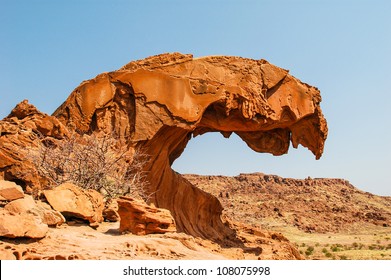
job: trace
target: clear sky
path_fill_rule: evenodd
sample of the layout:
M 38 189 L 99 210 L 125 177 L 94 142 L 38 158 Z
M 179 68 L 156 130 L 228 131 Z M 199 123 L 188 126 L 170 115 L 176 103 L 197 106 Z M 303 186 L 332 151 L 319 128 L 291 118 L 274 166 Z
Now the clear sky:
M 174 164 L 174 169 L 182 173 L 237 175 L 241 173 L 258 172 L 296 178 L 315 177 L 333 177 L 344 178 L 363 190 L 383 195 L 391 195 L 391 91 L 391 1 L 367 0 L 345 0 L 323 1 L 310 0 L 292 1 L 265 0 L 253 1 L 200 1 L 162 1 L 70 0 L 64 1 L 46 0 L 0 0 L 0 118 L 4 118 L 19 101 L 27 99 L 42 111 L 51 114 L 82 81 L 95 77 L 99 73 L 117 69 L 130 61 L 165 52 L 191 53 L 195 56 L 218 55 L 233 55 L 258 59 L 263 58 L 276 65 L 290 70 L 292 75 L 320 89 L 323 99 L 321 105 L 329 126 L 329 134 L 323 157 L 317 161 L 309 151 L 300 146 L 297 150 L 291 148 L 288 155 L 277 157 L 253 152 L 236 136 L 226 140 L 219 134 L 210 133 L 191 140 L 183 155 Z

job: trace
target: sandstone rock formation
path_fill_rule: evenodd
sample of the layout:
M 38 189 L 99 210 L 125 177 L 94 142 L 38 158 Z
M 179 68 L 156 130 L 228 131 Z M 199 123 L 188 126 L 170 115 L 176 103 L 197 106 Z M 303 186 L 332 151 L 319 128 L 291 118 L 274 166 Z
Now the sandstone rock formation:
M 44 238 L 48 230 L 48 226 L 42 222 L 41 218 L 31 213 L 25 212 L 18 214 L 14 214 L 0 207 L 0 236 L 12 238 L 20 237 L 35 238 Z
M 175 223 L 173 218 L 168 210 L 164 209 L 160 209 L 152 206 L 149 206 L 143 202 L 129 197 L 122 197 L 117 200 L 119 208 L 118 213 L 120 217 L 120 232 L 130 232 L 137 235 L 141 235 L 161 233 L 174 232 L 176 231 Z
M 48 230 L 48 226 L 55 226 L 60 225 L 65 222 L 65 218 L 59 212 L 54 210 L 47 204 L 41 201 L 35 201 L 32 196 L 24 194 L 21 187 L 12 182 L 6 181 L 1 181 L 4 196 L 10 201 L 0 208 L 0 236 L 11 238 L 23 237 L 32 238 L 44 238 Z
M 22 188 L 20 186 L 13 182 L 2 180 L 0 180 L 0 200 L 6 200 L 10 201 L 24 197 L 24 193 Z
M 49 226 L 55 226 L 63 224 L 65 221 L 65 219 L 61 213 L 57 211 L 52 209 L 49 205 L 41 201 L 35 201 L 31 196 L 27 195 L 24 198 L 15 200 L 5 205 L 4 209 L 11 213 L 15 214 L 30 213 L 40 217 L 43 223 Z
M 82 189 L 75 185 L 70 183 L 65 183 L 51 190 L 46 190 L 43 192 L 49 204 L 56 210 L 62 213 L 66 217 L 76 217 L 88 221 L 92 225 L 103 221 L 102 212 L 104 207 L 103 196 L 96 191 L 91 189 L 87 190 Z
M 39 137 L 50 137 L 56 139 L 62 139 L 68 132 L 66 127 L 54 117 L 45 114 L 38 111 L 33 105 L 29 104 L 27 99 L 18 104 L 7 117 L 0 121 L 0 179 L 17 182 L 27 193 L 31 193 L 35 190 L 40 189 L 41 183 L 45 183 L 45 179 L 39 177 L 32 163 L 27 157 L 29 149 L 38 147 L 39 143 Z
M 173 215 L 178 230 L 197 236 L 223 240 L 233 233 L 221 220 L 222 206 L 215 197 L 197 188 L 171 169 L 172 164 L 181 154 L 191 138 L 207 132 L 220 132 L 227 138 L 234 132 L 245 141 L 250 148 L 257 152 L 267 152 L 277 156 L 287 153 L 291 141 L 295 148 L 300 144 L 312 151 L 318 160 L 322 154 L 325 140 L 327 136 L 327 125 L 320 108 L 321 97 L 318 89 L 308 85 L 289 75 L 288 71 L 277 67 L 264 60 L 254 60 L 237 57 L 217 56 L 195 58 L 191 55 L 174 54 L 160 55 L 129 63 L 117 71 L 101 74 L 91 80 L 83 82 L 55 112 L 54 116 L 70 129 L 83 133 L 113 133 L 130 149 L 143 149 L 150 157 L 149 164 L 144 168 L 148 175 L 150 200 L 158 207 L 169 209 Z M 26 115 L 18 116 L 14 112 L 15 118 L 19 121 Z M 45 132 L 54 130 L 51 125 Z
M 105 221 L 114 222 L 116 222 L 120 220 L 120 217 L 118 213 L 118 204 L 116 200 L 112 200 L 105 203 L 105 207 L 102 213 L 102 215 Z

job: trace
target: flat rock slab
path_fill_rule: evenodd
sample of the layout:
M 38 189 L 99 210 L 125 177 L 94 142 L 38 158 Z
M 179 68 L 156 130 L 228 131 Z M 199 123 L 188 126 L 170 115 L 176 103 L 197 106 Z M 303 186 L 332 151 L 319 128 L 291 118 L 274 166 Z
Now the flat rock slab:
M 22 187 L 13 182 L 10 181 L 0 180 L 0 200 L 6 200 L 10 201 L 24 197 L 24 193 Z

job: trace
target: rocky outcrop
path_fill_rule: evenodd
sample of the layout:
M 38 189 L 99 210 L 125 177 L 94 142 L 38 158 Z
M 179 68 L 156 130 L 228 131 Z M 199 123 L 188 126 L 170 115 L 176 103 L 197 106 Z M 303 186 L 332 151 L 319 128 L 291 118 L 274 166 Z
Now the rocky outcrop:
M 5 190 L 3 194 L 11 202 L 6 202 L 4 206 L 0 208 L 0 236 L 12 238 L 24 237 L 38 239 L 45 237 L 48 230 L 48 226 L 55 226 L 60 225 L 65 222 L 65 218 L 59 212 L 52 209 L 49 205 L 44 202 L 34 200 L 32 196 L 24 194 L 21 187 L 12 182 L 2 181 L 1 183 Z M 10 199 L 11 196 L 14 199 Z
M 84 190 L 73 184 L 69 183 L 65 183 L 51 190 L 46 190 L 43 192 L 49 204 L 56 210 L 62 213 L 66 217 L 76 217 L 88 221 L 91 226 L 96 226 L 96 224 L 103 221 L 102 212 L 104 208 L 103 196 L 96 191 L 91 189 L 87 190 Z
M 252 149 L 257 152 L 264 152 L 280 155 L 287 153 L 291 142 L 295 149 L 300 144 L 312 151 L 318 160 L 322 154 L 325 140 L 327 136 L 327 125 L 320 108 L 321 97 L 318 89 L 302 82 L 292 76 L 285 70 L 271 64 L 264 60 L 255 60 L 238 57 L 216 56 L 195 58 L 191 55 L 173 54 L 160 55 L 129 63 L 117 71 L 100 74 L 96 78 L 82 83 L 53 114 L 70 129 L 85 133 L 96 133 L 103 132 L 116 135 L 130 149 L 141 149 L 149 155 L 150 160 L 145 169 L 148 175 L 149 186 L 148 193 L 151 201 L 158 207 L 169 209 L 175 220 L 177 229 L 193 235 L 222 240 L 233 233 L 221 220 L 222 206 L 215 197 L 195 187 L 189 182 L 171 169 L 171 165 L 181 154 L 191 138 L 208 132 L 220 132 L 227 138 L 234 132 Z
M 0 179 L 17 182 L 28 194 L 41 188 L 41 183 L 45 183 L 44 178 L 40 178 L 37 173 L 34 166 L 28 156 L 29 151 L 33 148 L 37 148 L 40 142 L 40 138 L 50 137 L 56 139 L 61 139 L 68 134 L 67 128 L 56 118 L 40 112 L 26 100 L 18 104 L 7 117 L 0 121 Z
M 199 188 L 206 190 L 217 196 L 224 207 L 224 214 L 233 220 L 264 229 L 275 230 L 274 226 L 278 225 L 287 229 L 294 227 L 302 231 L 314 233 L 341 232 L 352 232 L 358 229 L 362 230 L 376 226 L 387 228 L 391 227 L 391 197 L 381 197 L 359 190 L 346 180 L 342 179 L 322 178 L 308 178 L 303 179 L 283 178 L 279 176 L 260 173 L 242 174 L 234 177 L 224 176 L 206 176 L 190 174 L 182 175 Z
M 155 234 L 160 233 L 175 232 L 176 230 L 174 219 L 171 215 L 170 211 L 164 209 L 160 209 L 153 206 L 149 206 L 142 201 L 138 200 L 128 197 L 122 197 L 117 200 L 119 208 L 118 209 L 118 213 L 120 217 L 120 232 L 130 232 L 137 235 Z

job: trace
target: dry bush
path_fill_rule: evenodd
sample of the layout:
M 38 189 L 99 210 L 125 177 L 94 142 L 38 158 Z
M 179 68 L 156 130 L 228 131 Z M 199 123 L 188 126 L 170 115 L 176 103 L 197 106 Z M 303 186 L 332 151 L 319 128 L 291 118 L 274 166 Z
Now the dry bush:
M 41 138 L 41 144 L 38 149 L 29 152 L 30 159 L 34 164 L 39 175 L 47 179 L 51 188 L 65 182 L 70 182 L 86 189 L 94 189 L 98 191 L 108 198 L 112 198 L 122 195 L 130 195 L 146 200 L 146 190 L 147 184 L 145 179 L 146 175 L 143 168 L 148 159 L 146 155 L 139 150 L 128 149 L 128 147 L 120 144 L 114 137 L 108 136 L 83 135 L 82 137 L 76 134 L 68 138 L 60 140 L 56 140 L 52 138 Z

